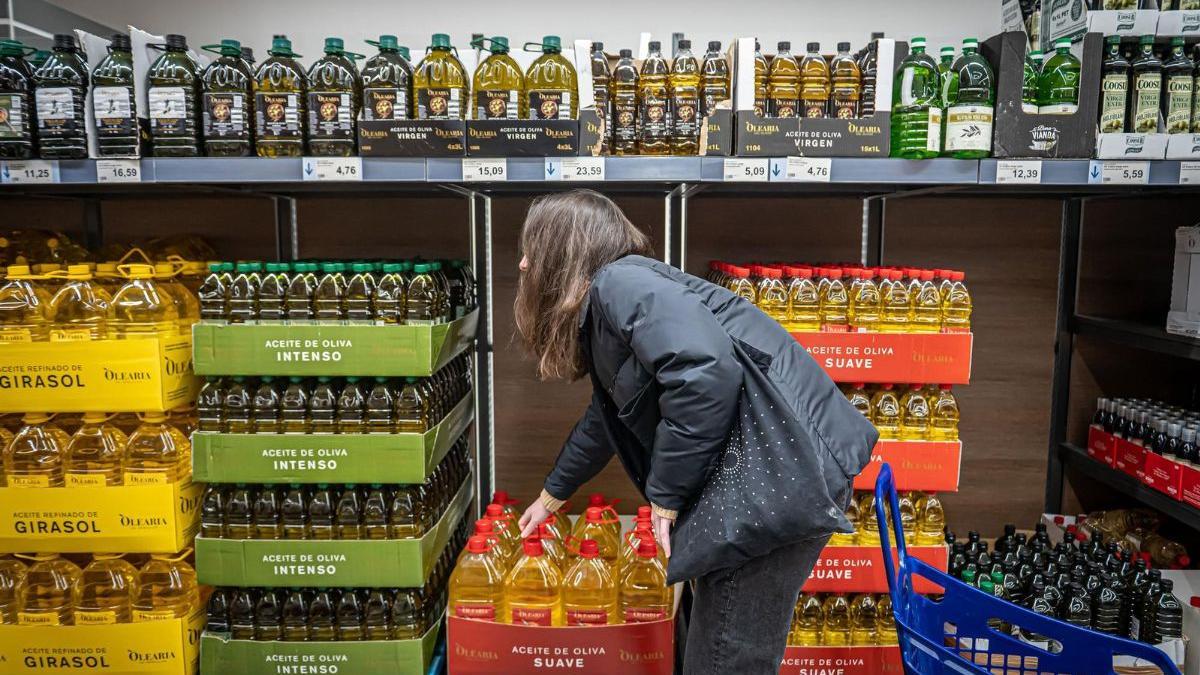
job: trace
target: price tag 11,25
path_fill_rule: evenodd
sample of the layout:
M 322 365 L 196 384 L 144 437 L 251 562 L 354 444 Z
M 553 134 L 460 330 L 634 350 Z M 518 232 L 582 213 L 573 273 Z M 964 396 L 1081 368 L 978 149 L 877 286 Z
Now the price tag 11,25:
M 302 176 L 303 181 L 363 181 L 362 157 L 333 157 L 325 158 L 305 157 L 303 161 Z
M 823 182 L 830 182 L 831 176 L 832 159 L 789 156 L 787 159 L 785 175 L 787 180 L 792 181 Z
M 0 183 L 9 184 L 35 184 L 58 183 L 60 178 L 58 161 L 53 160 L 25 160 L 21 161 L 11 161 L 0 163 Z
M 767 182 L 769 178 L 769 158 L 725 158 L 723 165 L 723 180 L 727 182 Z
M 996 184 L 1040 184 L 1042 179 L 1042 160 L 999 160 L 996 165 Z
M 99 159 L 95 164 L 98 183 L 135 182 L 141 182 L 142 178 L 140 161 L 136 159 Z
M 462 178 L 464 182 L 474 182 L 483 181 L 502 182 L 507 180 L 507 161 L 503 158 L 463 158 L 462 163 Z

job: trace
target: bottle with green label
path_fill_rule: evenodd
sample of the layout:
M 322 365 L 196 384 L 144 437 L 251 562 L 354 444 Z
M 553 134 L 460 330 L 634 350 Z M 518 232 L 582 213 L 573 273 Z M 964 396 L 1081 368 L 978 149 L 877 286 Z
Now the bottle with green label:
M 291 41 L 283 36 L 276 36 L 269 51 L 270 57 L 260 64 L 255 76 L 255 100 L 253 106 L 255 117 L 255 147 L 259 157 L 298 157 L 304 154 L 305 142 L 303 121 L 307 81 L 304 73 L 296 59 L 301 56 L 293 52 Z
M 239 40 L 223 39 L 219 45 L 204 45 L 202 49 L 219 55 L 201 73 L 202 95 L 201 110 L 205 155 L 211 157 L 243 157 L 252 155 L 252 111 L 254 76 L 249 64 L 243 59 Z
M 366 41 L 380 52 L 366 61 L 362 72 L 363 106 L 363 120 L 396 120 L 409 119 L 413 69 L 406 56 L 401 53 L 396 35 L 381 35 L 377 41 Z
M 1141 36 L 1139 41 L 1140 53 L 1132 62 L 1133 84 L 1130 108 L 1131 132 L 1136 133 L 1156 133 L 1158 129 L 1162 83 L 1162 63 L 1154 53 L 1154 35 Z
M 639 73 L 632 57 L 632 50 L 622 48 L 619 52 L 619 59 L 612 72 L 611 80 L 612 113 L 610 122 L 612 127 L 612 154 L 617 155 L 629 155 L 636 154 L 638 141 L 637 125 L 638 109 L 638 87 Z
M 200 87 L 197 64 L 188 53 L 186 38 L 182 35 L 168 34 L 165 40 L 164 52 L 153 63 L 147 73 L 147 94 L 152 152 L 155 157 L 191 157 L 200 156 L 200 128 L 198 110 Z
M 1024 65 L 1022 88 L 1022 112 L 1026 114 L 1037 114 L 1039 110 L 1038 101 L 1038 83 L 1044 54 L 1039 50 L 1030 50 L 1027 54 Z
M 1045 60 L 1038 81 L 1038 102 L 1040 114 L 1068 115 L 1077 112 L 1081 65 L 1079 59 L 1071 53 L 1071 38 L 1061 38 L 1055 41 L 1055 53 Z
M 415 104 L 414 113 L 415 119 L 448 120 L 460 120 L 465 118 L 468 78 L 461 63 L 455 55 L 448 35 L 439 33 L 432 36 L 431 44 L 425 57 L 419 65 L 413 75 Z
M 673 59 L 671 71 L 668 78 L 672 119 L 670 143 L 672 155 L 698 155 L 700 128 L 700 64 L 691 51 L 691 41 L 686 39 L 678 41 L 678 51 Z
M 978 51 L 978 39 L 968 38 L 963 41 L 961 56 L 953 63 L 947 74 L 948 84 L 943 88 L 946 93 L 945 152 L 950 156 L 961 159 L 977 159 L 989 156 L 991 151 L 995 101 L 995 83 L 993 71 L 988 61 Z
M 540 48 L 543 54 L 532 63 L 526 73 L 525 80 L 528 104 L 528 115 L 531 120 L 578 119 L 578 87 L 576 70 L 569 60 L 562 55 L 561 40 L 559 36 L 546 34 L 541 43 L 526 43 L 525 48 L 529 51 L 531 46 Z
M 925 51 L 926 41 L 924 37 L 914 37 L 911 42 L 911 52 L 900 65 L 894 84 L 891 147 L 891 156 L 909 159 L 924 159 L 936 157 L 941 149 L 941 132 L 942 110 L 940 106 L 941 92 L 937 64 Z
M 34 73 L 35 97 L 35 115 L 37 123 L 37 143 L 39 156 L 46 159 L 85 159 L 88 155 L 87 132 L 85 122 L 85 99 L 89 84 L 89 74 L 72 35 L 60 34 L 54 36 L 54 47 L 49 57 Z
M 140 131 L 136 116 L 134 71 L 130 39 L 128 35 L 114 34 L 111 39 L 107 54 L 91 73 L 94 124 L 98 155 L 104 157 L 138 157 L 140 153 Z
M 1105 55 L 1102 67 L 1102 81 L 1100 107 L 1100 133 L 1123 133 L 1127 131 L 1127 117 L 1130 86 L 1130 65 L 1121 52 L 1121 36 L 1113 35 L 1105 38 Z
M 0 40 L 0 159 L 24 159 L 34 156 L 34 124 L 33 109 L 34 93 L 33 70 L 24 57 L 35 50 L 15 40 Z
M 1200 43 L 1193 46 L 1193 106 L 1193 117 L 1191 123 L 1191 134 L 1200 133 Z
M 361 59 L 361 55 L 345 51 L 343 39 L 335 37 L 325 38 L 324 56 L 313 64 L 307 74 L 309 90 L 307 103 L 308 111 L 308 140 L 309 152 L 315 156 L 354 156 L 357 150 L 356 122 L 361 101 L 361 85 L 354 59 Z
M 474 101 L 471 114 L 474 119 L 522 119 L 528 116 L 526 105 L 524 78 L 520 65 L 509 55 L 509 43 L 507 37 L 496 36 L 492 38 L 481 38 L 479 46 L 491 52 L 477 67 L 472 78 Z M 489 42 L 491 46 L 483 47 L 483 41 Z
M 1186 133 L 1190 132 L 1193 110 L 1194 65 L 1184 52 L 1184 37 L 1172 37 L 1170 54 L 1163 65 L 1164 95 L 1162 101 L 1163 116 L 1165 121 L 1165 132 L 1169 134 Z

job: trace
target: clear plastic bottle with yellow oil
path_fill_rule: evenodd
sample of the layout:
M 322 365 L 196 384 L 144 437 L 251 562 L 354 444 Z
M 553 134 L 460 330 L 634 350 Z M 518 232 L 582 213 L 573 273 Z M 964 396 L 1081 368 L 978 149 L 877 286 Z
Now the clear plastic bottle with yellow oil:
M 880 320 L 882 300 L 879 288 L 874 279 L 875 271 L 868 269 L 861 269 L 857 272 L 858 278 L 851 290 L 851 294 L 849 310 L 849 323 L 852 329 L 861 332 L 876 332 Z
M 644 155 L 665 155 L 670 153 L 670 126 L 669 67 L 661 52 L 661 43 L 657 41 L 650 41 L 648 57 L 643 61 L 638 80 L 638 114 L 637 118 L 638 140 L 638 153 Z
M 485 48 L 491 53 L 477 66 L 472 79 L 472 90 L 474 98 L 472 109 L 472 119 L 524 119 L 528 117 L 528 101 L 526 97 L 524 76 L 520 66 L 510 54 L 509 39 L 503 35 L 490 38 L 482 38 L 491 44 Z
M 874 411 L 871 397 L 867 391 L 865 383 L 851 383 L 844 392 L 847 399 L 851 404 L 857 410 L 869 421 L 873 421 L 874 415 Z
M 842 593 L 832 593 L 826 597 L 823 603 L 822 644 L 826 646 L 846 646 L 851 644 L 850 607 L 846 595 Z
M 701 67 L 702 94 L 700 115 L 704 118 L 710 116 L 716 109 L 717 105 L 731 98 L 730 74 L 728 62 L 721 50 L 721 43 L 717 41 L 709 41 Z
M 129 437 L 122 462 L 123 480 L 124 485 L 154 485 L 178 482 L 190 475 L 191 463 L 191 442 L 175 427 L 167 423 L 166 415 L 158 412 L 147 412 L 142 417 L 142 424 Z
M 106 316 L 111 299 L 103 289 L 94 283 L 90 266 L 86 264 L 71 264 L 67 269 L 64 283 L 49 301 L 47 319 L 50 326 L 49 339 L 57 342 L 99 340 L 107 337 Z
M 918 522 L 918 518 L 915 503 L 915 497 L 913 492 L 901 492 L 898 496 L 897 504 L 902 528 L 905 541 L 908 545 L 914 545 Z
M 860 511 L 858 501 L 852 498 L 849 503 L 845 511 L 845 515 L 847 519 L 856 530 L 851 533 L 835 533 L 829 538 L 828 546 L 852 546 L 858 544 L 858 532 L 861 530 L 863 517 Z
M 563 583 L 563 598 L 565 625 L 572 626 L 603 625 L 617 623 L 618 593 L 612 570 L 600 556 L 598 543 L 591 539 L 585 539 L 580 544 L 579 556 L 565 573 Z
M 613 529 L 606 521 L 606 512 L 602 507 L 591 506 L 586 509 L 583 521 L 583 525 L 575 534 L 575 538 L 581 541 L 591 539 L 597 542 L 600 558 L 615 572 L 619 565 L 619 546 L 618 537 L 614 536 Z M 578 550 L 571 552 L 571 558 L 575 560 L 579 555 Z
M 625 623 L 639 623 L 663 620 L 671 616 L 673 604 L 673 589 L 666 584 L 666 573 L 660 564 L 658 558 L 658 547 L 653 537 L 644 537 L 639 541 L 637 554 L 629 563 L 621 574 L 619 588 L 619 601 L 620 619 Z
M 561 38 L 556 35 L 545 35 L 541 43 L 526 43 L 525 49 L 530 50 L 531 45 L 543 52 L 529 67 L 525 76 L 528 115 L 531 120 L 578 119 L 578 83 L 576 69 L 562 54 Z
M 877 328 L 879 332 L 895 333 L 906 332 L 910 329 L 912 315 L 909 298 L 908 287 L 903 281 L 903 273 L 899 270 L 884 270 L 887 274 L 887 284 L 882 287 L 882 298 L 880 320 Z
M 109 422 L 107 414 L 90 412 L 83 415 L 83 424 L 71 437 L 66 448 L 64 460 L 64 483 L 66 487 L 97 487 L 121 485 L 123 480 L 121 464 L 127 442 L 127 435 Z
M 20 587 L 17 614 L 17 624 L 32 626 L 57 626 L 72 625 L 73 618 L 72 588 L 77 584 L 81 571 L 77 565 L 56 553 L 17 554 L 17 556 L 30 562 L 25 573 L 24 584 Z
M 944 508 L 938 496 L 933 493 L 925 493 L 918 498 L 914 505 L 918 518 L 918 522 L 914 540 L 915 545 L 940 545 L 945 543 L 945 532 L 946 520 Z
M 823 609 L 821 599 L 817 594 L 805 592 L 801 594 L 794 611 L 792 626 L 789 637 L 789 644 L 800 646 L 818 646 L 822 644 Z
M 973 307 L 971 295 L 964 283 L 965 273 L 957 270 L 951 270 L 950 275 L 951 284 L 944 294 L 941 308 L 942 320 L 942 330 L 946 332 L 968 332 L 971 328 L 970 319 Z
M 497 560 L 492 551 L 493 544 L 485 536 L 475 535 L 468 539 L 468 544 L 450 576 L 448 608 L 450 615 L 459 618 L 498 622 L 503 621 L 507 615 L 504 604 L 505 592 L 505 580 L 503 571 L 497 564 Z
M 869 593 L 864 593 L 855 596 L 850 605 L 849 611 L 850 617 L 850 644 L 854 646 L 870 646 L 876 644 L 877 632 L 877 620 L 878 608 L 875 596 Z
M 108 308 L 107 321 L 109 339 L 150 338 L 171 336 L 179 334 L 179 315 L 174 303 L 163 287 L 156 281 L 154 267 L 149 264 L 132 264 L 124 266 L 123 272 L 128 280 L 114 296 Z
M 699 62 L 691 50 L 691 41 L 685 39 L 678 41 L 678 50 L 674 57 L 668 80 L 669 85 L 671 120 L 670 143 L 671 155 L 698 155 L 699 142 L 702 119 L 700 112 L 701 108 L 701 78 Z
M 47 317 L 50 295 L 36 283 L 34 275 L 29 265 L 12 265 L 7 268 L 5 281 L 0 288 L 0 343 L 22 343 L 49 340 L 49 322 Z
M 940 290 L 934 280 L 934 271 L 926 269 L 918 272 L 916 290 L 915 294 L 911 293 L 914 286 L 910 285 L 910 302 L 912 306 L 912 320 L 910 328 L 913 332 L 931 333 L 940 331 L 942 323 L 942 299 Z
M 505 622 L 519 625 L 564 626 L 562 596 L 562 574 L 556 565 L 545 555 L 541 540 L 536 537 L 529 537 L 522 542 L 523 555 L 516 562 L 505 578 L 504 589 Z
M 49 415 L 42 413 L 27 413 L 22 419 L 22 425 L 3 454 L 4 471 L 9 488 L 60 487 L 64 486 L 63 460 L 70 441 L 69 436 L 52 422 Z
M 181 335 L 191 335 L 191 326 L 200 321 L 200 306 L 197 296 L 188 290 L 181 281 L 179 275 L 181 267 L 175 263 L 167 262 L 155 263 L 154 270 L 156 283 L 163 289 L 174 305 L 178 316 L 178 328 Z
M 284 36 L 274 36 L 269 53 L 270 57 L 259 65 L 255 75 L 255 103 L 254 108 L 256 120 L 255 138 L 256 153 L 261 157 L 298 157 L 304 154 L 306 145 L 304 129 L 306 97 L 308 85 L 306 75 L 296 59 L 302 56 L 293 52 L 291 41 Z
M 803 116 L 807 118 L 823 118 L 828 116 L 828 102 L 831 91 L 831 75 L 829 65 L 820 52 L 820 43 L 811 41 L 807 46 L 807 52 L 800 63 L 801 77 L 801 90 L 800 94 Z
M 0 555 L 0 624 L 11 625 L 18 623 L 17 616 L 20 604 L 20 592 L 24 585 L 27 566 L 16 558 L 9 555 Z
M 790 332 L 813 332 L 820 330 L 820 300 L 816 284 L 812 281 L 813 269 L 805 267 L 788 267 L 784 269 L 789 277 L 788 284 L 788 318 L 783 326 Z
M 610 122 L 612 126 L 612 153 L 619 156 L 636 154 L 639 139 L 637 126 L 640 113 L 639 100 L 640 91 L 639 82 L 639 72 L 629 49 L 622 49 L 619 53 L 619 60 L 613 69 L 610 82 L 612 103 L 612 114 Z
M 464 119 L 468 96 L 467 88 L 469 79 L 461 63 L 453 53 L 449 35 L 439 33 L 432 35 L 431 44 L 426 55 L 413 74 L 414 90 L 414 118 L 435 120 Z
M 547 556 L 564 572 L 569 568 L 570 564 L 564 542 L 551 531 L 552 530 L 544 522 L 538 525 L 537 537 L 541 540 Z
M 872 395 L 871 404 L 873 415 L 872 421 L 878 431 L 880 440 L 894 440 L 900 438 L 900 427 L 903 414 L 899 400 L 894 390 L 894 385 L 890 383 L 885 383 Z
M 782 41 L 777 44 L 777 51 L 770 64 L 767 77 L 767 114 L 772 117 L 788 118 L 797 116 L 799 107 L 800 81 L 800 65 L 790 51 L 791 42 Z
M 838 51 L 830 66 L 831 74 L 831 83 L 830 116 L 840 119 L 855 119 L 860 116 L 862 91 L 862 73 L 858 64 L 849 52 L 850 42 L 839 42 Z
M 727 288 L 736 295 L 743 298 L 753 304 L 757 304 L 756 290 L 754 285 L 750 279 L 750 270 L 746 268 L 734 266 L 730 268 L 730 277 Z
M 876 612 L 876 640 L 878 645 L 898 645 L 898 636 L 893 613 L 891 598 L 889 593 L 882 593 L 877 601 Z
M 761 277 L 757 285 L 756 296 L 759 309 L 768 316 L 781 324 L 786 324 L 789 319 L 789 304 L 788 289 L 782 281 L 782 270 L 778 268 L 763 267 L 759 269 Z
M 754 57 L 754 111 L 757 116 L 764 117 L 769 114 L 768 95 L 768 89 L 767 84 L 769 68 L 768 63 L 761 51 L 761 44 L 756 39 Z
M 901 415 L 899 431 L 900 440 L 920 441 L 929 439 L 931 418 L 931 406 L 920 385 L 912 384 L 900 399 L 900 407 Z
M 929 439 L 935 441 L 954 441 L 959 439 L 959 426 L 960 413 L 957 401 L 954 395 L 950 384 L 943 384 L 938 386 L 937 392 L 931 403 L 931 418 Z
M 840 267 L 827 270 L 829 282 L 820 293 L 820 307 L 821 329 L 825 331 L 845 332 L 849 325 L 849 305 L 850 301 L 848 289 L 843 279 L 843 271 Z
M 199 590 L 195 570 L 184 560 L 190 553 L 190 549 L 177 554 L 153 554 L 141 568 L 138 575 L 138 592 L 132 604 L 132 622 L 165 620 L 186 618 L 199 607 Z
M 139 595 L 138 570 L 118 553 L 95 553 L 91 562 L 82 569 L 79 580 L 73 590 L 73 612 L 75 625 L 102 625 L 131 622 L 132 602 Z

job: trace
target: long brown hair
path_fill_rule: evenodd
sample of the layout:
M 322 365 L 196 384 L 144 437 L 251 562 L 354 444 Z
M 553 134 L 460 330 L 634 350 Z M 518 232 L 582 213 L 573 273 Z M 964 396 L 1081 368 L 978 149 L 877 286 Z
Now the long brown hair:
M 596 272 L 605 265 L 629 254 L 654 255 L 648 237 L 633 225 L 613 201 L 592 190 L 577 190 L 541 196 L 531 204 L 520 236 L 520 252 L 528 259 L 528 270 L 521 273 L 514 310 L 517 327 L 527 349 L 538 361 L 537 372 L 541 379 L 557 378 L 578 379 L 586 372 L 577 335 L 579 312 Z

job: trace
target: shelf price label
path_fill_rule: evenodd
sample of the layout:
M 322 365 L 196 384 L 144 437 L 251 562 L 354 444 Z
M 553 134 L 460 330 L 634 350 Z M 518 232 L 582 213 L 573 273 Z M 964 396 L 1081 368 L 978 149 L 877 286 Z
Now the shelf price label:
M 462 163 L 462 178 L 464 182 L 502 182 L 507 180 L 507 161 L 503 158 L 463 158 Z
M 0 163 L 0 183 L 9 184 L 43 184 L 56 183 L 60 181 L 59 165 L 57 160 L 26 160 L 22 161 L 11 161 Z
M 578 181 L 604 181 L 606 176 L 606 165 L 603 157 L 565 157 L 557 161 L 558 167 L 553 167 L 551 158 L 546 160 L 547 180 Z
M 363 178 L 362 157 L 339 157 L 319 158 L 307 157 L 303 159 L 302 177 L 303 181 L 361 181 Z
M 999 160 L 996 165 L 996 184 L 1040 184 L 1042 179 L 1042 160 Z
M 831 182 L 832 158 L 816 158 L 788 156 L 786 162 L 785 179 L 791 181 L 820 182 Z
M 1180 162 L 1179 185 L 1200 185 L 1200 162 L 1192 161 L 1185 161 Z
M 1089 168 L 1089 184 L 1117 185 L 1145 185 L 1149 183 L 1150 161 L 1091 161 Z
M 723 181 L 728 182 L 767 182 L 769 178 L 769 158 L 725 158 L 723 166 Z
M 113 183 L 142 182 L 140 161 L 136 159 L 102 159 L 95 162 L 98 183 Z

